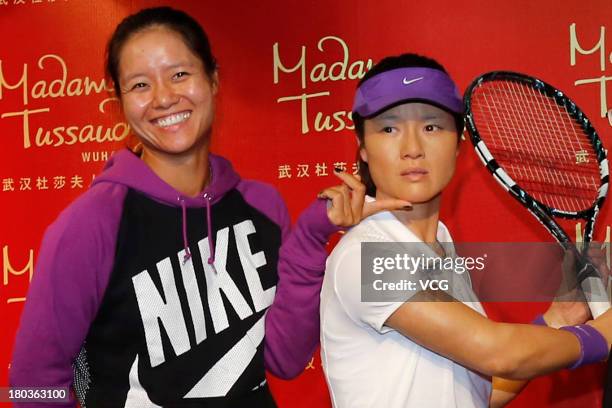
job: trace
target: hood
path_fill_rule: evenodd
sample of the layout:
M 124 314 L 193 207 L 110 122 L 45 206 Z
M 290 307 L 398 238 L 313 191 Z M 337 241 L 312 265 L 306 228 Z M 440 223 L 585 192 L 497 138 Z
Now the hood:
M 240 179 L 238 175 L 234 170 L 229 161 L 219 156 L 209 154 L 209 161 L 211 172 L 211 179 L 209 185 L 195 197 L 186 196 L 175 189 L 160 178 L 137 156 L 126 148 L 115 153 L 107 163 L 101 175 L 95 178 L 92 186 L 101 183 L 112 183 L 119 184 L 138 191 L 159 202 L 172 206 L 181 207 L 182 229 L 182 236 L 184 247 L 184 264 L 191 259 L 191 255 L 187 233 L 187 224 L 186 207 L 205 207 L 209 248 L 208 264 L 216 271 L 214 264 L 215 258 L 215 251 L 214 238 L 212 234 L 212 225 L 211 206 L 237 185 Z
M 157 176 L 137 155 L 126 149 L 114 153 L 106 164 L 102 173 L 94 179 L 92 185 L 109 182 L 123 185 L 143 193 L 159 202 L 177 207 L 181 206 L 181 200 L 188 207 L 204 207 L 206 204 L 204 198 L 206 194 L 212 205 L 237 185 L 240 179 L 229 161 L 219 156 L 209 154 L 211 173 L 211 183 L 196 197 L 188 197 L 178 191 Z

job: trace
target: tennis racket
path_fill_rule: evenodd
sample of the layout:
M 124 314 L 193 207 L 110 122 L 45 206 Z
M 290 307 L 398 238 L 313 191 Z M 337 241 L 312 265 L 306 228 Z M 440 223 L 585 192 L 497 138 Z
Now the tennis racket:
M 464 98 L 467 110 L 467 128 L 476 152 L 488 170 L 501 185 L 508 192 L 532 213 L 547 229 L 565 250 L 575 251 L 578 279 L 594 318 L 611 308 L 607 292 L 599 273 L 586 256 L 586 244 L 580 252 L 554 218 L 581 219 L 585 221 L 583 243 L 591 242 L 595 220 L 608 191 L 608 163 L 605 150 L 596 131 L 584 113 L 562 92 L 541 80 L 520 73 L 497 71 L 487 73 L 474 80 L 467 90 Z

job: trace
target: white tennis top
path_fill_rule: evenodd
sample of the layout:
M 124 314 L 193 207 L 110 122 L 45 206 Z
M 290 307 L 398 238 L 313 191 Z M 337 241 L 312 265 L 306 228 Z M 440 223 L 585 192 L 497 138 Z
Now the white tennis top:
M 403 303 L 399 302 L 361 302 L 361 242 L 422 242 L 390 212 L 381 212 L 366 219 L 349 231 L 340 241 L 328 259 L 321 295 L 321 332 L 322 360 L 334 407 L 341 408 L 375 407 L 396 408 L 405 407 L 432 408 L 458 407 L 463 408 L 488 406 L 491 389 L 490 379 L 468 369 L 417 344 L 398 332 L 384 325 L 385 321 Z M 454 287 L 463 285 L 461 298 L 465 304 L 484 315 L 484 311 L 472 290 L 468 274 L 463 274 L 464 278 L 458 283 L 455 275 Z M 447 242 L 453 252 L 451 235 L 441 221 L 438 225 L 437 238 L 439 242 Z

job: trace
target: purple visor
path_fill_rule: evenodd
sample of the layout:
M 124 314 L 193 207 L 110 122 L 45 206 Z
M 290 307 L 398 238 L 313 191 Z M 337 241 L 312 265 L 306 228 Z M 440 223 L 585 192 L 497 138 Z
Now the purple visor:
M 450 77 L 442 71 L 431 68 L 411 67 L 391 70 L 378 74 L 367 80 L 357 89 L 353 106 L 353 111 L 362 117 L 367 118 L 375 115 L 392 106 L 403 102 L 416 101 L 429 102 L 456 114 L 463 114 L 464 106 L 460 92 Z

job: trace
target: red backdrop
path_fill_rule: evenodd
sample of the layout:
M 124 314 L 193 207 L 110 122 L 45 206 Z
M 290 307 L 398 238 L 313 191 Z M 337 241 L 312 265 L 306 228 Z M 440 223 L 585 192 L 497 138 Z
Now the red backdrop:
M 605 27 L 612 19 L 610 0 L 553 0 L 501 2 L 436 0 L 269 1 L 256 2 L 176 0 L 171 4 L 194 15 L 208 32 L 220 64 L 221 89 L 212 150 L 229 158 L 244 177 L 260 179 L 278 186 L 295 218 L 320 189 L 336 182 L 330 168 L 343 163 L 349 171 L 354 164 L 355 142 L 347 112 L 350 108 L 357 77 L 382 56 L 409 51 L 430 55 L 444 64 L 462 88 L 481 72 L 500 69 L 522 71 L 542 78 L 569 93 L 594 122 L 606 145 L 610 146 L 610 122 L 605 118 L 607 81 L 612 79 L 612 27 Z M 14 336 L 44 229 L 70 201 L 82 193 L 112 151 L 124 145 L 128 130 L 102 76 L 105 41 L 122 17 L 142 7 L 163 4 L 159 1 L 131 0 L 0 0 L 0 158 L 1 246 L 0 310 L 2 333 L 0 341 L 0 386 L 7 385 L 7 373 Z M 444 200 L 442 217 L 458 241 L 550 241 L 549 235 L 493 183 L 467 144 L 463 143 L 458 171 Z M 512 406 L 596 407 L 601 404 L 602 367 L 586 367 L 571 373 L 565 372 L 533 381 Z M 304 373 L 294 381 L 271 380 L 280 407 L 328 407 L 329 401 L 318 354 Z M 546 308 L 546 304 L 485 304 L 491 318 L 522 322 Z M 611 214 L 604 208 L 595 236 L 604 241 Z

